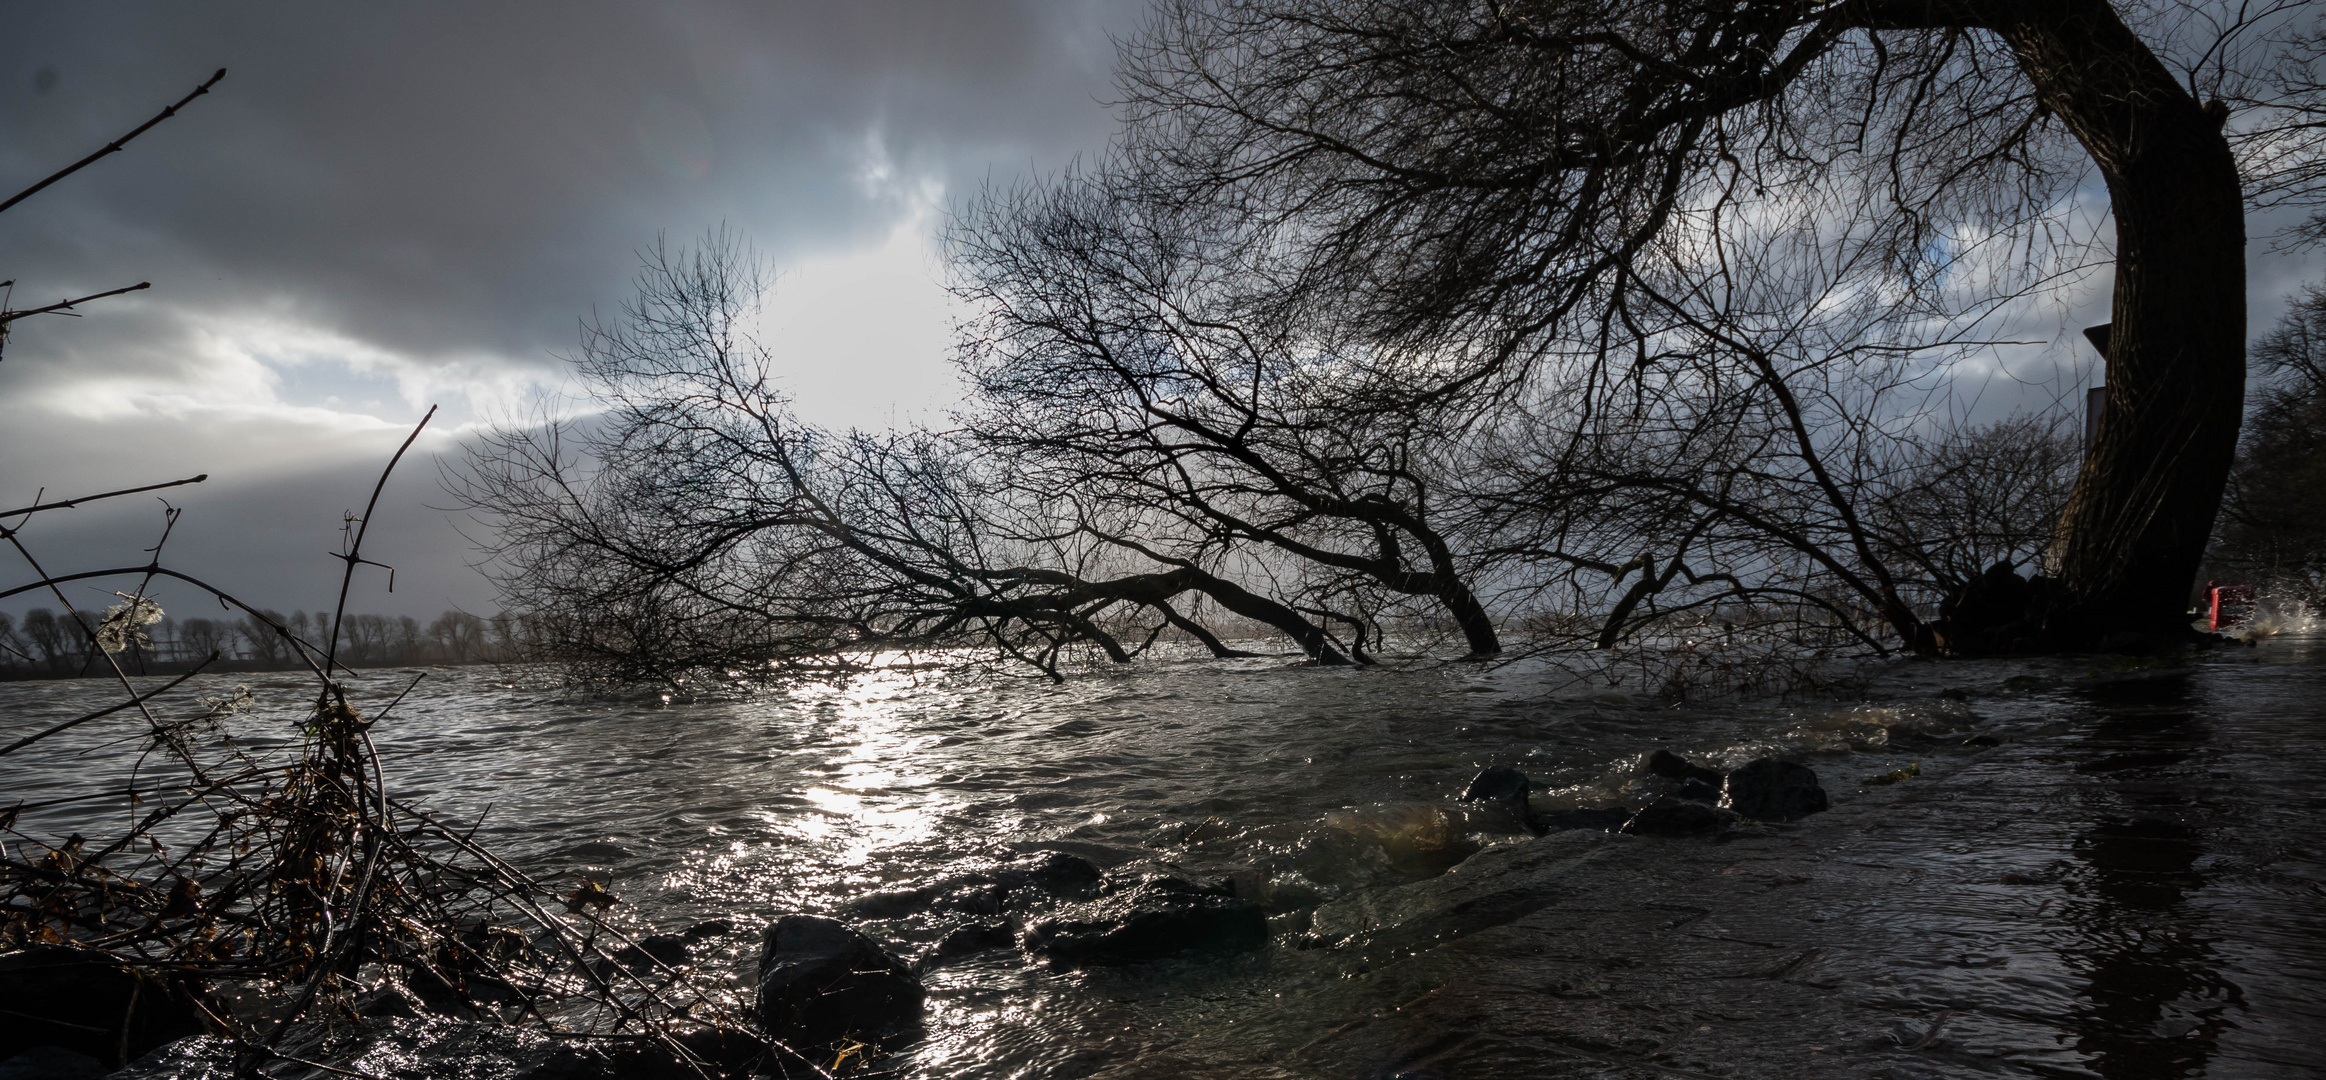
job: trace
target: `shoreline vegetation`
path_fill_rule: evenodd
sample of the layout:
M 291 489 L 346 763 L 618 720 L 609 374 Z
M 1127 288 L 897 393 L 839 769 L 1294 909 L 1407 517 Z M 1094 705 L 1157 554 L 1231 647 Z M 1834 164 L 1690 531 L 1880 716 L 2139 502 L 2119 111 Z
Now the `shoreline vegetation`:
M 324 611 L 283 613 L 262 608 L 259 615 L 224 619 L 159 617 L 118 650 L 122 666 L 134 675 L 176 675 L 199 668 L 214 673 L 296 671 L 307 667 L 273 627 L 284 626 L 293 637 L 311 642 L 330 634 L 330 614 Z M 507 613 L 486 617 L 449 610 L 425 624 L 410 616 L 353 615 L 346 618 L 338 662 L 349 667 L 391 667 L 514 663 L 526 657 L 525 620 Z M 97 634 L 102 618 L 85 610 L 60 616 L 50 608 L 36 606 L 17 619 L 0 612 L 0 681 L 104 677 L 110 670 L 100 658 Z

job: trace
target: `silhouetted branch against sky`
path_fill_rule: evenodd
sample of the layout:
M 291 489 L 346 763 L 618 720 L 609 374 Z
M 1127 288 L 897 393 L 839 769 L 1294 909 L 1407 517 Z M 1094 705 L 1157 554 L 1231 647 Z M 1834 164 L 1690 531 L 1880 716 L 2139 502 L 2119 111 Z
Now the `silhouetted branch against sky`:
M 780 275 L 762 332 L 804 417 L 835 428 L 939 416 L 960 393 L 946 355 L 951 317 L 930 243 L 950 200 L 1090 156 L 1114 134 L 1114 42 L 1146 18 L 1144 0 L 886 0 L 818 5 L 709 0 L 647 5 L 594 2 L 321 6 L 286 3 L 26 7 L 0 49 L 0 190 L 16 192 L 119 137 L 223 67 L 232 77 L 116 154 L 0 215 L 0 246 L 25 307 L 151 281 L 151 289 L 104 300 L 79 319 L 28 319 L 14 325 L 0 381 L 0 504 L 29 505 L 38 491 L 99 491 L 210 472 L 171 543 L 182 559 L 216 569 L 222 586 L 284 608 L 312 605 L 337 584 L 329 550 L 344 506 L 430 401 L 446 407 L 413 452 L 438 454 L 477 423 L 565 385 L 557 355 L 573 349 L 577 320 L 620 302 L 641 249 L 725 223 L 754 240 Z M 428 469 L 408 468 L 389 484 L 369 545 L 400 569 L 393 611 L 490 610 L 491 596 L 433 495 Z M 108 536 L 143 537 L 151 506 L 127 498 L 40 519 L 46 550 L 90 549 L 91 566 L 134 562 L 135 551 L 98 551 Z M 2253 245 L 2254 327 L 2268 327 L 2316 259 Z M 2010 373 L 2037 383 L 2088 359 L 2065 339 Z M 2105 280 L 2049 313 L 2071 328 L 2104 319 Z

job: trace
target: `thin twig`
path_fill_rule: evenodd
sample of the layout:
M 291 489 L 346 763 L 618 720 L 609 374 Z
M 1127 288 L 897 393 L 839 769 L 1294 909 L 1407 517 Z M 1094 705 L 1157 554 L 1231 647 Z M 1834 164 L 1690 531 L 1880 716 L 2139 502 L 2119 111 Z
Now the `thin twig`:
M 206 93 L 226 76 L 227 70 L 221 67 L 208 79 L 184 97 L 141 125 L 86 157 L 38 182 L 0 203 L 0 212 L 4 212 L 36 193 L 104 157 L 122 150 L 126 144 L 161 122 L 174 116 L 178 110 Z

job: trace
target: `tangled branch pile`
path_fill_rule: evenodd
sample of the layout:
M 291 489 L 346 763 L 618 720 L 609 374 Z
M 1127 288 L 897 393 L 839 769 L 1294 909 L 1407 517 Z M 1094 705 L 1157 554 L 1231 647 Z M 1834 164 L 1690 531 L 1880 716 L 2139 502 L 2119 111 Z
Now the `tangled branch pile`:
M 625 1074 L 716 1075 L 746 1067 L 770 1048 L 752 1037 L 733 992 L 656 957 L 619 901 L 594 881 L 540 879 L 492 854 L 464 829 L 394 795 L 373 738 L 412 687 L 383 702 L 367 703 L 361 685 L 337 658 L 339 616 L 321 644 L 274 627 L 315 675 L 315 693 L 288 731 L 240 697 L 195 698 L 185 685 L 201 668 L 139 693 L 117 656 L 159 609 L 148 590 L 161 577 L 189 582 L 260 621 L 268 617 L 228 594 L 161 566 L 160 544 L 148 566 L 60 575 L 43 573 L 24 541 L 22 518 L 0 532 L 39 577 L 0 596 L 41 588 L 71 608 L 63 581 L 124 574 L 138 581 L 102 619 L 82 620 L 121 688 L 122 700 L 0 746 L 0 756 L 67 752 L 62 734 L 106 718 L 137 721 L 144 747 L 130 785 L 0 810 L 0 983 L 78 987 L 96 997 L 31 1001 L 55 1012 L 0 1040 L 0 1059 L 31 1045 L 62 1044 L 119 1065 L 165 1040 L 206 1030 L 231 1051 L 237 1075 L 262 1076 L 285 1061 L 312 1067 L 359 1018 L 430 1013 L 513 1024 L 558 1037 L 584 1037 Z M 110 836 L 44 837 L 32 822 L 69 803 L 72 821 L 102 821 L 105 802 L 119 803 L 128 824 Z M 370 510 L 350 523 L 341 605 L 361 555 Z

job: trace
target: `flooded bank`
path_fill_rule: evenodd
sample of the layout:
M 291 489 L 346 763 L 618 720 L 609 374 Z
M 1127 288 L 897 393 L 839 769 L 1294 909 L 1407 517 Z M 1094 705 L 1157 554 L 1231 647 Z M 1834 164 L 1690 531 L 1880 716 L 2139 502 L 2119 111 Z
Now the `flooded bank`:
M 2044 1076 L 2161 1077 L 2310 1075 L 2326 1006 L 2326 874 L 2313 823 L 2326 804 L 2326 657 L 2316 641 L 2278 639 L 2170 671 L 2091 660 L 1902 666 L 1851 699 L 1676 708 L 1520 668 L 1334 672 L 1265 660 L 1144 665 L 1056 687 L 962 672 L 922 672 L 741 702 L 608 704 L 480 668 L 433 672 L 377 734 L 398 793 L 485 823 L 478 836 L 538 873 L 590 875 L 623 899 L 627 916 L 666 930 L 724 922 L 689 958 L 742 990 L 756 928 L 786 912 L 848 918 L 909 959 L 929 954 L 965 917 L 932 910 L 867 911 L 863 899 L 940 883 L 1031 849 L 1068 850 L 1116 872 L 1243 879 L 1285 899 L 1266 949 L 1226 958 L 1060 972 L 997 948 L 931 969 L 927 1035 L 887 1064 L 908 1076 Z M 1709 841 L 1561 832 L 1541 839 L 1453 797 L 1481 766 L 1522 768 L 1545 809 L 1639 801 L 1652 786 L 1639 761 L 1655 747 L 1726 766 L 1773 753 L 1816 768 L 1834 808 L 1797 824 L 1738 826 Z M 8 765 L 4 798 L 37 803 L 128 775 L 135 743 L 91 729 L 66 753 Z M 352 1050 L 348 1062 L 381 1075 L 521 1075 L 518 1066 L 415 1020 L 394 1045 Z M 106 691 L 93 682 L 0 685 L 8 731 L 69 717 Z M 263 708 L 236 721 L 240 738 L 279 737 L 302 692 L 248 679 Z M 75 804 L 28 812 L 19 828 L 96 832 L 123 814 Z M 409 677 L 378 673 L 383 699 Z M 1867 784 L 1913 765 L 1909 780 Z

